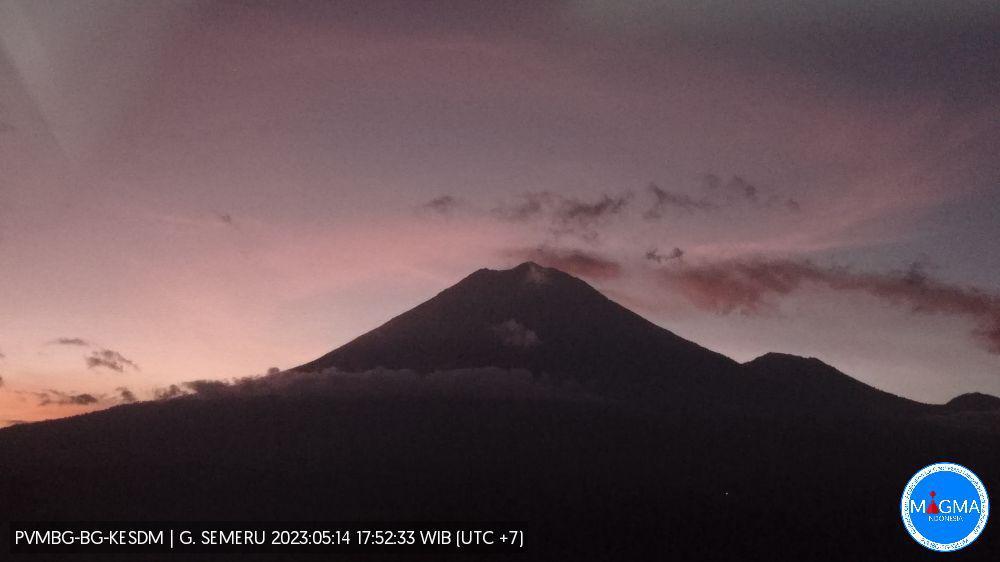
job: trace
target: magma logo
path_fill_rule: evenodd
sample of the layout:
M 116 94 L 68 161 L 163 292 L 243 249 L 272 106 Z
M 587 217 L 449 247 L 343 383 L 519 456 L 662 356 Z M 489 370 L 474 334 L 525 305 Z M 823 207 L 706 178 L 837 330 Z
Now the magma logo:
M 938 463 L 924 468 L 913 476 L 904 489 L 901 505 L 903 523 L 912 537 L 920 544 L 932 550 L 945 552 L 961 549 L 973 542 L 982 532 L 988 519 L 989 501 L 985 488 L 977 476 L 964 466 L 952 463 Z

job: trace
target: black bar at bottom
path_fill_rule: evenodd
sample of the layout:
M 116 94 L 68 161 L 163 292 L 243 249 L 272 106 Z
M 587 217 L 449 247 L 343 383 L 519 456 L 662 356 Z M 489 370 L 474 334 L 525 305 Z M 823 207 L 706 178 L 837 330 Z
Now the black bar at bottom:
M 125 553 L 135 554 L 148 553 L 206 554 L 219 553 L 361 553 L 367 552 L 422 553 L 466 552 L 473 553 L 523 553 L 532 538 L 525 523 L 511 522 L 271 522 L 11 522 L 9 536 L 10 554 L 59 553 L 102 554 Z

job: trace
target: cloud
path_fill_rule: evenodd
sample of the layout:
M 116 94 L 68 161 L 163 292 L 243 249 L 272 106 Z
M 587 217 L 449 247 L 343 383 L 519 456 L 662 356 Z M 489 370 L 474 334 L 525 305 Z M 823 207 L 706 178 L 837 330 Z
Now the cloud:
M 566 223 L 574 223 L 585 226 L 608 216 L 620 213 L 630 200 L 631 195 L 627 193 L 622 195 L 613 197 L 605 194 L 595 202 L 590 203 L 571 198 L 562 198 L 556 212 L 557 218 Z
M 553 234 L 557 235 L 570 234 L 578 235 L 585 240 L 592 241 L 597 238 L 596 228 L 604 223 L 608 218 L 622 213 L 632 198 L 631 192 L 618 195 L 605 194 L 593 201 L 586 201 L 547 192 L 524 193 L 512 203 L 505 203 L 493 208 L 490 213 L 498 219 L 509 222 L 524 222 L 537 219 L 547 221 Z
M 7 427 L 24 424 L 29 422 L 25 420 L 15 419 L 5 419 L 0 421 L 0 425 Z
M 684 256 L 684 251 L 678 247 L 674 247 L 668 254 L 664 255 L 658 253 L 658 249 L 655 248 L 646 252 L 645 257 L 646 260 L 653 261 L 657 263 L 662 263 L 673 260 L 680 259 Z
M 462 203 L 455 197 L 451 195 L 443 195 L 432 199 L 423 205 L 422 208 L 443 215 L 448 215 L 455 211 Z
M 124 372 L 126 367 L 139 371 L 139 367 L 133 362 L 125 357 L 117 351 L 106 349 L 100 349 L 92 352 L 90 356 L 85 357 L 86 365 L 90 368 L 104 367 L 119 372 Z
M 592 253 L 579 250 L 562 250 L 542 246 L 535 248 L 521 248 L 504 251 L 504 256 L 520 261 L 533 261 L 545 266 L 552 267 L 574 275 L 596 279 L 607 279 L 619 277 L 621 273 L 621 266 L 617 262 L 609 260 Z
M 816 285 L 840 292 L 864 293 L 884 300 L 892 304 L 909 307 L 914 313 L 962 315 L 973 319 L 978 323 L 972 334 L 990 353 L 1000 354 L 1000 297 L 974 288 L 962 287 L 929 278 L 922 263 L 912 264 L 906 271 L 886 273 L 864 273 L 841 267 L 824 267 L 805 260 L 778 260 L 762 259 L 738 260 L 698 265 L 682 265 L 661 271 L 663 281 L 700 308 L 723 314 L 734 312 L 755 314 L 774 306 L 774 300 L 791 294 L 808 285 Z
M 173 384 L 168 387 L 162 388 L 156 388 L 153 392 L 155 400 L 165 400 L 174 398 L 188 394 L 186 391 L 176 384 Z
M 54 405 L 89 405 L 99 402 L 101 398 L 88 393 L 78 394 L 67 393 L 60 391 L 50 389 L 43 392 L 33 393 L 39 400 L 39 406 Z
M 703 183 L 706 190 L 710 192 L 723 192 L 755 204 L 759 199 L 759 191 L 757 187 L 740 176 L 736 175 L 732 176 L 728 182 L 723 182 L 719 176 L 709 173 L 704 176 Z
M 225 213 L 216 212 L 215 217 L 223 224 L 230 226 L 234 226 L 234 220 L 231 214 Z
M 741 201 L 754 207 L 781 210 L 792 212 L 801 212 L 801 205 L 795 198 L 785 197 L 761 188 L 738 175 L 733 175 L 727 182 L 723 182 L 719 177 L 713 174 L 706 174 L 704 178 L 705 189 L 710 193 L 723 194 L 726 199 L 726 204 L 731 205 Z
M 534 192 L 521 195 L 516 202 L 508 204 L 502 204 L 494 208 L 491 212 L 494 216 L 503 220 L 514 222 L 522 222 L 534 218 L 542 213 L 546 207 L 550 206 L 557 197 L 548 192 Z
M 119 387 L 115 389 L 119 394 L 119 398 L 122 403 L 132 403 L 137 401 L 137 397 L 129 388 L 125 387 Z
M 719 206 L 705 198 L 697 199 L 683 193 L 678 193 L 664 189 L 651 182 L 646 189 L 654 196 L 655 200 L 654 204 L 651 208 L 647 210 L 644 216 L 648 219 L 657 219 L 662 218 L 665 209 L 670 207 L 680 209 L 687 212 L 700 211 L 711 211 L 719 208 Z
M 458 369 L 421 374 L 408 370 L 376 369 L 358 373 L 342 372 L 336 369 L 305 373 L 294 371 L 286 371 L 273 375 L 240 378 L 232 381 L 194 381 L 183 384 L 192 391 L 184 393 L 196 399 L 211 399 L 229 396 L 268 395 L 320 397 L 331 400 L 354 401 L 372 399 L 386 399 L 413 400 L 431 398 L 517 399 L 580 400 L 602 400 L 572 381 L 555 381 L 544 375 L 537 376 L 526 370 L 486 367 L 480 368 Z
M 536 333 L 514 319 L 510 319 L 493 327 L 493 332 L 503 344 L 509 347 L 528 348 L 538 345 L 540 341 Z
M 215 396 L 222 395 L 228 385 L 226 382 L 215 380 L 197 380 L 182 383 L 183 386 L 188 388 L 196 394 L 203 396 Z
M 0 376 L 0 388 L 2 388 L 4 386 L 5 382 L 2 376 Z
M 654 197 L 654 203 L 644 214 L 645 218 L 652 220 L 662 218 L 668 208 L 674 208 L 690 213 L 697 211 L 715 211 L 741 204 L 757 209 L 770 209 L 797 212 L 801 211 L 801 205 L 796 199 L 782 196 L 764 189 L 738 175 L 734 175 L 726 182 L 717 174 L 707 173 L 702 178 L 702 186 L 703 196 L 697 197 L 664 189 L 652 182 L 647 189 Z
M 86 340 L 75 337 L 60 337 L 47 343 L 50 345 L 56 345 L 79 346 L 88 346 L 91 344 Z

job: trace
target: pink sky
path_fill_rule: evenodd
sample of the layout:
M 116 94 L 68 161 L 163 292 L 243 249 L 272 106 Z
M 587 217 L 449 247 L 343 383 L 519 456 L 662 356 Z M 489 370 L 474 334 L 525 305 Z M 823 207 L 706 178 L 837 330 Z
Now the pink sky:
M 678 4 L 581 2 L 487 5 L 427 3 L 244 5 L 233 3 L 10 2 L 0 3 L 0 296 L 4 320 L 0 338 L 0 423 L 66 415 L 121 402 L 120 386 L 146 400 L 156 388 L 185 380 L 245 376 L 309 361 L 439 292 L 478 267 L 510 267 L 525 250 L 592 256 L 616 264 L 615 275 L 590 275 L 589 282 L 660 325 L 742 361 L 771 350 L 816 356 L 881 389 L 936 403 L 970 390 L 1000 394 L 1000 357 L 974 336 L 990 311 L 916 310 L 913 302 L 808 281 L 788 292 L 770 292 L 759 310 L 722 313 L 663 280 L 666 273 L 754 260 L 800 262 L 894 280 L 916 263 L 947 290 L 998 294 L 998 158 L 998 10 L 990 2 L 918 12 L 891 3 L 870 14 L 858 3 L 800 3 L 795 11 L 764 3 L 729 14 Z M 117 371 L 85 361 L 105 349 L 135 362 Z M 57 404 L 59 395 L 95 397 L 91 404 Z M 646 252 L 668 255 L 675 247 L 684 253 L 678 260 L 649 260 Z M 604 198 L 622 203 L 611 212 L 597 207 Z M 87 346 L 52 343 L 57 338 L 80 338 Z M 514 218 L 532 200 L 541 207 Z

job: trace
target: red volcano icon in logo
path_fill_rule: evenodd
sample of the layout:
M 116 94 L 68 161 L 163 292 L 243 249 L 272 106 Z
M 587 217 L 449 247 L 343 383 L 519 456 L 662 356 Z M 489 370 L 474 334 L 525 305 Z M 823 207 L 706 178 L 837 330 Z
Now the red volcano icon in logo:
M 931 498 L 931 502 L 926 511 L 927 514 L 939 514 L 939 509 L 934 499 L 936 495 L 935 491 L 931 491 L 930 494 Z

